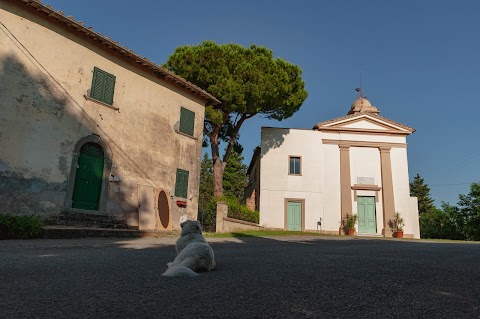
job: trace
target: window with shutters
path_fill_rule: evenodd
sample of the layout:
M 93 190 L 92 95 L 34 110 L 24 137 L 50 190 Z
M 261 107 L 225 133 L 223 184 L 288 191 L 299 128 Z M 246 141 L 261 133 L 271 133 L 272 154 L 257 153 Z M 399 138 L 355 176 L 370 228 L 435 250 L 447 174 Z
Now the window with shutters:
M 113 105 L 113 100 L 115 84 L 115 76 L 104 71 L 96 67 L 94 67 L 93 77 L 92 84 L 89 97 L 91 98 L 109 105 Z
M 188 188 L 188 184 L 189 172 L 185 170 L 179 169 L 177 169 L 176 174 L 175 195 L 177 197 L 183 198 L 187 198 Z
M 181 109 L 180 120 L 180 124 L 179 131 L 188 135 L 193 136 L 194 134 L 194 129 L 195 113 L 183 107 Z

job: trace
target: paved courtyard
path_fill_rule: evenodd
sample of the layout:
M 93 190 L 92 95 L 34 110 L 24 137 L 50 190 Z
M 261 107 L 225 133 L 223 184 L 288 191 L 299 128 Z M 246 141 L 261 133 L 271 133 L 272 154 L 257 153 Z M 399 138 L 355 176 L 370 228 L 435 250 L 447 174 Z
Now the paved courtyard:
M 214 271 L 195 278 L 165 278 L 160 275 L 175 255 L 174 238 L 149 239 L 92 239 L 0 241 L 0 318 L 254 318 L 480 318 L 480 244 L 413 241 L 336 237 L 293 237 L 247 238 L 209 239 L 215 252 L 218 266 Z

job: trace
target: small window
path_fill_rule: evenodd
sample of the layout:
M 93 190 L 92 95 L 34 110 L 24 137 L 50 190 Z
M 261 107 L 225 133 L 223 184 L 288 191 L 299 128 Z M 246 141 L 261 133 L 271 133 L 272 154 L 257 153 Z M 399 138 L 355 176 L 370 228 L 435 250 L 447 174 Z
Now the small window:
M 92 82 L 90 93 L 90 98 L 91 98 L 109 105 L 113 105 L 113 100 L 115 84 L 115 76 L 104 71 L 96 67 L 94 67 L 93 77 Z
M 183 198 L 187 198 L 188 188 L 188 186 L 189 172 L 185 170 L 179 169 L 177 169 L 176 174 L 176 175 L 175 196 L 178 197 Z
M 301 157 L 297 156 L 290 156 L 289 159 L 289 174 L 292 175 L 301 175 Z
M 188 135 L 193 136 L 194 135 L 194 131 L 195 113 L 187 109 L 182 107 L 181 109 L 180 122 L 180 129 L 179 127 L 180 132 L 184 133 Z

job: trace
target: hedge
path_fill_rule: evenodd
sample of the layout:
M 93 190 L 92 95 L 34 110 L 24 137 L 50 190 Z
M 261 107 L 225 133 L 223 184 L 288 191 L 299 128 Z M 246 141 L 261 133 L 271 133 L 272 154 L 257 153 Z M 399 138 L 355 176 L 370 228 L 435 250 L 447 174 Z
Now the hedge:
M 42 220 L 37 216 L 32 215 L 30 216 L 14 216 L 12 215 L 0 214 L 0 239 L 22 239 L 37 238 L 41 236 L 42 232 Z
M 232 218 L 246 221 L 259 224 L 259 211 L 252 211 L 244 205 L 240 204 L 236 198 L 231 198 L 223 197 L 219 199 L 213 199 L 209 202 L 205 208 L 205 211 L 203 215 L 203 221 L 202 221 L 204 225 L 212 225 L 216 224 L 216 208 L 217 202 L 222 201 L 227 203 L 228 207 L 228 217 Z

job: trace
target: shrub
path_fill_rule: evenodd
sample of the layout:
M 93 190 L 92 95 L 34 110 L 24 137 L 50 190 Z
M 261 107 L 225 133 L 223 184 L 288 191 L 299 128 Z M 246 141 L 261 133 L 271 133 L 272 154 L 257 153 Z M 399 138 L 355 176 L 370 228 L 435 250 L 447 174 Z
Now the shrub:
M 389 220 L 388 223 L 389 226 L 392 232 L 403 231 L 404 224 L 404 220 L 401 216 L 399 212 L 397 212 L 394 214 L 394 218 Z
M 199 212 L 198 217 L 199 215 L 200 222 L 202 223 L 202 227 L 204 231 L 209 231 L 213 232 L 215 231 L 216 219 L 216 201 L 213 199 L 206 204 L 203 212 Z
M 358 216 L 355 214 L 349 214 L 347 213 L 344 217 L 342 221 L 342 227 L 347 234 L 348 230 L 354 230 L 357 219 Z
M 259 224 L 259 212 L 249 210 L 246 206 L 239 203 L 237 198 L 233 197 L 225 197 L 225 196 L 218 199 L 213 199 L 207 204 L 203 213 L 203 220 L 201 220 L 204 230 L 215 229 L 216 219 L 216 208 L 217 202 L 222 201 L 226 202 L 228 206 L 228 217 Z
M 259 212 L 257 211 L 252 211 L 249 209 L 244 205 L 240 204 L 236 198 L 227 198 L 226 201 L 228 205 L 228 217 L 229 217 L 250 222 L 259 224 Z
M 32 216 L 14 216 L 10 215 L 0 214 L 0 239 L 23 239 L 36 238 L 40 236 L 42 231 L 42 221 L 39 217 L 31 215 Z

